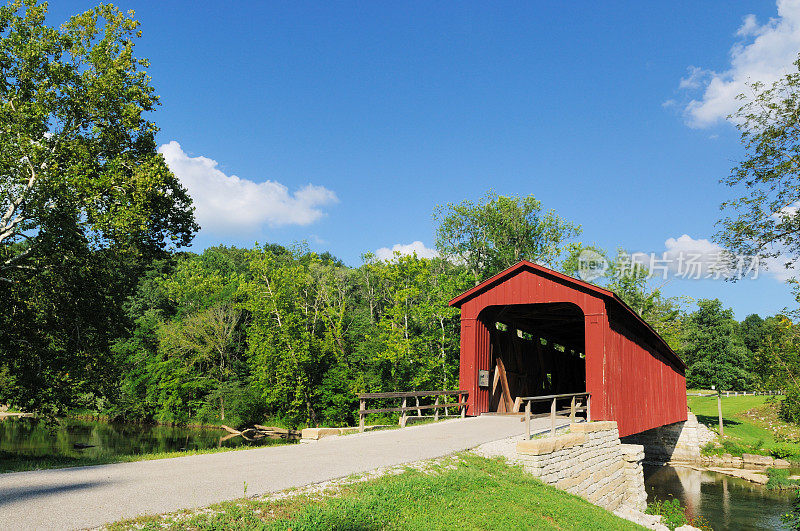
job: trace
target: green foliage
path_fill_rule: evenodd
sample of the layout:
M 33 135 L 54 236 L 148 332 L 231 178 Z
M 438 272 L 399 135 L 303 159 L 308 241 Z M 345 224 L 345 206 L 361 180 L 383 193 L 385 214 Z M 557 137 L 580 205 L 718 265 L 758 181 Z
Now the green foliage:
M 754 351 L 752 370 L 759 382 L 761 388 L 769 390 L 794 388 L 798 386 L 798 380 L 796 375 L 800 374 L 800 327 L 783 314 L 764 319 L 759 334 L 761 341 L 759 346 Z
M 544 211 L 541 202 L 531 195 L 522 198 L 514 196 L 501 196 L 489 192 L 479 203 L 468 200 L 437 207 L 434 216 L 440 223 L 437 229 L 436 247 L 443 256 L 452 257 L 466 266 L 476 284 L 524 259 L 555 268 L 562 257 L 567 242 L 581 233 L 581 228 L 560 217 L 553 211 Z
M 666 526 L 671 530 L 687 524 L 688 520 L 686 516 L 685 510 L 680 504 L 679 499 L 672 499 L 668 500 L 657 500 L 647 505 L 646 514 L 662 515 L 662 524 Z
M 766 487 L 771 490 L 783 490 L 796 489 L 800 487 L 800 485 L 797 480 L 790 479 L 788 478 L 792 475 L 790 469 L 784 469 L 770 468 L 766 471 L 769 478 Z
M 795 386 L 787 390 L 786 395 L 780 405 L 779 410 L 779 418 L 788 422 L 796 424 L 800 424 L 800 391 Z
M 714 385 L 716 389 L 733 390 L 746 390 L 752 385 L 752 377 L 748 370 L 751 360 L 738 332 L 738 324 L 733 317 L 732 309 L 722 309 L 722 303 L 717 299 L 712 300 L 700 299 L 698 303 L 698 310 L 688 316 L 683 325 L 682 344 L 679 353 L 687 364 L 687 387 L 702 388 L 707 389 Z
M 745 157 L 732 170 L 730 176 L 721 182 L 737 189 L 738 196 L 723 203 L 722 208 L 726 215 L 720 221 L 722 228 L 715 238 L 726 248 L 741 254 L 780 258 L 789 264 L 796 260 L 800 251 L 800 212 L 791 207 L 800 199 L 800 176 L 796 162 L 800 147 L 796 133 L 800 117 L 800 58 L 794 63 L 798 70 L 790 72 L 769 86 L 757 81 L 750 84 L 751 94 L 740 96 L 746 103 L 732 116 L 741 133 L 741 139 L 745 149 Z
M 784 525 L 790 529 L 795 530 L 800 530 L 800 492 L 798 492 L 792 504 L 792 511 L 781 516 L 781 520 Z
M 109 346 L 127 324 L 120 304 L 130 295 L 140 275 L 154 260 L 164 257 L 166 252 L 189 243 L 196 229 L 189 197 L 156 150 L 156 126 L 145 117 L 159 104 L 146 72 L 147 61 L 134 55 L 134 45 L 139 36 L 138 22 L 112 5 L 102 5 L 74 17 L 56 29 L 46 25 L 46 3 L 14 1 L 0 8 L 0 62 L 3 66 L 3 82 L 0 86 L 0 214 L 0 364 L 13 376 L 0 389 L 0 400 L 49 415 L 61 412 L 83 394 L 112 395 L 118 372 L 109 353 Z

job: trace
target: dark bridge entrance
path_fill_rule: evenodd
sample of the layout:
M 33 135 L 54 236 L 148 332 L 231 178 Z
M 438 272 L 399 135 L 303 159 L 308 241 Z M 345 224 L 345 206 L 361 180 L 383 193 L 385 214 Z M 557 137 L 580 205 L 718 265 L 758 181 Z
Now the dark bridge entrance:
M 490 375 L 491 391 L 489 412 L 520 412 L 520 397 L 585 392 L 584 317 L 579 307 L 569 303 L 545 303 L 496 306 L 489 307 L 481 312 L 481 319 L 491 324 L 490 329 L 492 358 Z M 541 408 L 550 407 L 542 403 L 536 405 Z

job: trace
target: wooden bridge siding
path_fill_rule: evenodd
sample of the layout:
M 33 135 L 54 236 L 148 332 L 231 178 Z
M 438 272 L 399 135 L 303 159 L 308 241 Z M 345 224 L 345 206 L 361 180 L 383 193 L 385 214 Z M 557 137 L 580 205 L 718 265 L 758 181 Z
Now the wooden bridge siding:
M 608 339 L 606 350 L 607 361 L 604 368 L 607 381 L 603 418 L 617 421 L 620 437 L 644 431 L 655 427 L 687 420 L 687 405 L 685 391 L 685 375 L 661 353 L 652 348 L 635 333 L 612 319 L 611 326 L 607 329 Z
M 663 425 L 686 420 L 685 376 L 669 363 L 663 355 L 648 346 L 629 330 L 621 331 L 622 323 L 609 322 L 605 299 L 554 278 L 549 278 L 527 271 L 523 271 L 462 303 L 460 388 L 469 391 L 467 414 L 474 415 L 489 411 L 490 388 L 479 388 L 477 380 L 478 370 L 491 371 L 490 323 L 481 319 L 481 311 L 492 306 L 566 302 L 576 304 L 584 313 L 586 380 L 586 391 L 591 393 L 591 411 L 593 420 L 617 420 L 621 437 Z

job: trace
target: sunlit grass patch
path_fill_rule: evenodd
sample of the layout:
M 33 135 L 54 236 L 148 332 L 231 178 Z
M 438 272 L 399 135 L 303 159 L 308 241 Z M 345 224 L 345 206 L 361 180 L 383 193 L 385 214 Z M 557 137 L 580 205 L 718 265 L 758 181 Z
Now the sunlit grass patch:
M 241 499 L 216 505 L 189 515 L 182 513 L 150 517 L 113 524 L 110 528 L 115 530 L 136 529 L 255 529 L 276 530 L 361 529 L 560 529 L 564 530 L 601 529 L 625 530 L 641 528 L 579 498 L 544 484 L 522 470 L 497 459 L 488 459 L 466 454 L 458 457 L 405 468 L 396 473 L 357 483 L 348 483 L 312 494 L 304 493 L 294 497 L 253 499 Z

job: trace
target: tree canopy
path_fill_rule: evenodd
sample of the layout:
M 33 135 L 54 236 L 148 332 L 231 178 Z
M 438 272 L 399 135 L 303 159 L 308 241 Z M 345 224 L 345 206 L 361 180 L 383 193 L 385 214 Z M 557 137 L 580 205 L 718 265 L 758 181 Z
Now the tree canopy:
M 0 388 L 0 401 L 12 402 L 32 411 L 60 412 L 82 394 L 112 395 L 118 369 L 109 353 L 110 344 L 127 326 L 122 306 L 144 271 L 179 247 L 189 244 L 196 229 L 190 197 L 156 150 L 156 125 L 147 117 L 159 103 L 146 71 L 147 61 L 134 55 L 139 22 L 111 5 L 102 5 L 73 17 L 57 29 L 45 24 L 46 3 L 16 0 L 0 8 L 0 179 L 0 372 L 7 374 Z
M 780 259 L 787 265 L 794 263 L 800 256 L 800 165 L 800 58 L 794 64 L 797 70 L 789 73 L 770 85 L 757 81 L 749 84 L 753 94 L 741 95 L 744 105 L 731 116 L 740 131 L 746 155 L 721 182 L 737 190 L 739 195 L 722 203 L 723 215 L 716 238 L 724 247 L 735 253 Z
M 553 210 L 544 211 L 541 202 L 531 195 L 525 197 L 503 196 L 490 192 L 478 203 L 468 200 L 437 207 L 434 216 L 438 222 L 436 246 L 441 254 L 466 265 L 473 277 L 474 285 L 524 259 L 555 268 L 562 257 L 567 243 L 582 232 L 580 227 L 558 216 Z
M 49 258 L 69 253 L 79 246 L 145 255 L 188 244 L 197 227 L 192 216 L 191 199 L 156 151 L 155 126 L 146 116 L 159 102 L 145 70 L 149 62 L 134 55 L 135 40 L 139 37 L 138 22 L 112 5 L 102 5 L 73 17 L 58 29 L 45 25 L 46 4 L 16 1 L 0 8 L 0 142 L 3 146 L 0 162 L 0 276 L 7 283 L 19 278 L 14 272 L 41 270 Z

